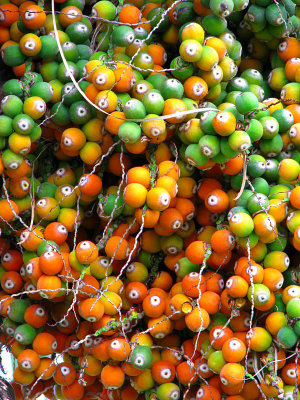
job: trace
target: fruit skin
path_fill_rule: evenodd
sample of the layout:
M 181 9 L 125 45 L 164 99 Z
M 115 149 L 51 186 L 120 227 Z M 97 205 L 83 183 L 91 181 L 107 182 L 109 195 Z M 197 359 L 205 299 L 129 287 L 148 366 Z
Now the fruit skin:
M 159 386 L 156 393 L 158 397 L 159 400 L 179 399 L 180 395 L 180 391 L 178 385 L 177 385 L 173 383 L 164 383 Z
M 249 340 L 251 350 L 256 351 L 262 351 L 266 350 L 271 344 L 272 342 L 272 337 L 267 331 L 267 330 L 261 327 L 256 327 L 252 329 L 252 333 L 251 331 L 248 332 L 246 336 L 247 340 Z
M 291 327 L 287 326 L 286 327 L 282 327 L 279 331 L 277 335 L 277 339 L 281 346 L 288 349 L 294 346 L 296 343 L 298 339 L 298 336 Z
M 153 359 L 151 349 L 147 346 L 136 346 L 132 352 L 130 357 L 131 363 L 134 367 L 143 370 L 147 368 L 151 365 Z
M 20 49 L 19 45 L 13 45 L 6 48 L 5 48 L 3 56 L 4 63 L 9 66 L 13 67 L 18 66 L 24 63 L 25 59 L 23 54 Z
M 270 298 L 270 291 L 268 287 L 262 284 L 254 284 L 253 286 L 249 287 L 247 297 L 248 295 L 248 299 L 251 299 L 252 302 L 252 296 L 254 300 L 254 305 L 262 305 L 266 303 Z
M 293 298 L 295 299 L 291 299 L 287 304 L 287 313 L 289 317 L 298 318 L 300 318 L 300 302 L 299 298 Z

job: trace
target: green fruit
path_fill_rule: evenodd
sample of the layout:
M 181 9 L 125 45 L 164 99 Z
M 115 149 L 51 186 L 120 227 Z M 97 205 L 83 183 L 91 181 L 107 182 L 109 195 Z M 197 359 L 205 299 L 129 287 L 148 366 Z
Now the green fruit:
M 236 242 L 244 249 L 247 250 L 249 244 L 250 249 L 251 249 L 256 246 L 259 240 L 259 236 L 253 232 L 248 236 L 250 237 L 237 238 Z
M 48 242 L 44 241 L 38 246 L 37 251 L 37 255 L 38 257 L 42 255 L 44 253 L 50 251 L 57 251 L 59 247 L 54 241 L 50 240 L 46 241 Z
M 231 176 L 230 181 L 231 186 L 235 191 L 239 191 L 240 190 L 243 183 L 243 177 L 241 173 Z M 246 180 L 245 187 L 246 189 L 249 185 L 247 181 Z
M 240 153 L 237 151 L 233 151 L 229 145 L 228 138 L 226 137 L 222 137 L 220 143 L 221 153 L 227 157 L 229 158 L 233 158 L 237 156 Z
M 158 7 L 153 9 L 149 12 L 147 16 L 147 19 L 150 23 L 152 31 L 155 27 L 155 32 L 157 33 L 166 32 L 168 27 L 169 27 L 171 21 L 168 15 L 165 11 L 165 9 L 161 7 Z
M 247 202 L 249 198 L 253 195 L 253 192 L 251 190 L 247 189 L 245 189 L 242 193 L 240 197 L 236 200 L 236 207 L 234 208 L 240 207 L 247 210 Z M 243 212 L 245 212 L 242 210 L 238 210 Z M 236 212 L 238 212 L 237 209 Z M 250 213 L 248 212 L 247 212 L 248 214 Z
M 237 236 L 240 237 L 245 237 L 249 236 L 252 232 L 254 228 L 254 223 L 250 215 L 246 213 L 242 212 L 238 212 L 234 214 L 233 214 L 229 221 L 230 230 Z
M 261 86 L 254 84 L 250 84 L 249 87 L 249 91 L 255 95 L 257 97 L 258 101 L 263 101 L 265 97 L 265 94 L 263 88 Z
M 74 6 L 78 8 L 82 11 L 85 5 L 85 0 L 66 0 L 68 1 L 64 2 L 64 6 Z
M 171 79 L 167 79 L 162 85 L 161 90 L 161 94 L 166 101 L 166 99 L 175 98 L 180 99 L 182 98 L 184 93 L 184 89 L 182 83 L 176 79 L 172 78 Z
M 99 51 L 107 53 L 106 52 L 108 51 L 110 43 L 111 34 L 109 33 L 109 29 L 107 29 L 107 30 L 98 34 L 96 38 L 97 43 L 98 43 L 97 47 Z
M 206 157 L 211 158 L 216 156 L 220 151 L 220 139 L 216 136 L 208 135 L 204 135 L 199 141 L 199 148 L 202 154 Z
M 134 27 L 135 37 L 137 39 L 138 39 L 142 40 L 147 38 L 148 34 L 148 32 L 144 27 L 140 26 L 135 28 Z
M 13 127 L 15 131 L 16 132 L 20 134 L 27 135 L 29 135 L 31 132 L 34 126 L 34 121 L 29 115 L 23 114 L 18 114 L 13 120 Z
M 110 1 L 106 0 L 103 0 L 99 1 L 95 4 L 94 5 L 92 9 L 92 16 L 100 18 L 109 20 L 110 21 L 114 20 L 114 19 L 116 15 L 116 8 L 114 4 Z
M 20 98 L 22 98 L 23 94 L 23 86 L 21 82 L 17 79 L 9 79 L 4 83 L 2 87 L 3 95 L 6 96 L 10 95 L 14 95 Z
M 165 237 L 161 237 L 160 242 L 161 248 L 164 252 L 166 254 L 176 254 L 180 252 L 183 248 L 183 239 L 179 236 L 175 234 Z
M 112 40 L 115 46 L 127 47 L 129 45 L 134 41 L 135 37 L 135 33 L 133 29 L 128 26 L 123 25 L 119 25 L 114 28 L 114 29 L 112 33 Z
M 297 387 L 293 386 L 286 385 L 283 389 L 284 391 L 284 399 L 287 400 L 300 400 L 300 393 Z
M 10 135 L 13 131 L 13 122 L 12 118 L 9 117 L 4 115 L 1 115 L 0 118 L 0 137 L 6 137 Z
M 125 113 L 126 118 L 131 119 L 144 119 L 147 114 L 146 110 L 142 102 L 138 100 L 133 98 L 133 99 L 128 100 L 125 104 L 123 108 L 123 112 Z
M 258 306 L 266 304 L 270 299 L 270 291 L 268 287 L 262 284 L 253 284 L 255 285 L 249 287 L 247 296 L 249 301 L 252 303 L 252 299 L 253 297 L 253 302 L 255 306 Z
M 279 125 L 279 132 L 285 132 L 289 130 L 294 123 L 294 119 L 293 115 L 289 110 L 285 109 L 277 109 L 279 110 L 275 110 L 272 114 L 272 117 L 276 119 Z
M 252 4 L 247 11 L 247 16 L 249 21 L 250 21 L 252 27 L 252 24 L 265 24 L 265 9 L 264 7 L 253 4 Z
M 251 146 L 251 140 L 249 136 L 246 132 L 237 130 L 239 131 L 237 131 L 233 132 L 228 138 L 228 143 L 230 147 L 233 151 L 240 152 L 242 152 L 248 150 Z
M 129 143 L 131 144 L 135 143 L 140 139 L 141 135 L 141 126 L 133 122 L 127 121 L 129 122 L 125 121 L 119 128 L 118 133 L 119 138 L 125 143 Z
M 18 327 L 18 325 L 17 323 L 13 321 L 8 318 L 5 318 L 2 327 L 3 331 L 10 337 L 14 336 L 15 332 Z
M 200 114 L 200 127 L 205 134 L 210 135 L 216 135 L 216 133 L 213 127 L 213 120 L 217 112 L 218 111 L 206 111 Z
M 46 103 L 50 101 L 53 95 L 53 91 L 52 87 L 49 83 L 45 82 L 39 82 L 34 84 L 33 84 L 30 89 L 30 96 L 37 96 L 42 98 Z
M 87 123 L 94 115 L 94 109 L 90 104 L 83 100 L 71 104 L 69 111 L 70 118 L 71 122 L 72 122 L 77 125 L 83 125 Z
M 236 77 L 232 79 L 231 79 L 226 88 L 226 89 L 228 93 L 233 91 L 248 92 L 249 90 L 249 86 L 248 82 L 245 78 L 241 77 Z
M 187 257 L 183 257 L 175 264 L 175 268 L 174 270 L 176 274 L 179 278 L 183 278 L 183 277 L 191 272 L 197 272 L 199 271 L 199 267 L 198 265 L 191 262 L 189 260 Z
M 89 38 L 91 31 L 87 25 L 81 21 L 82 22 L 75 22 L 67 26 L 65 33 L 69 36 L 71 41 L 77 44 L 81 44 L 83 43 Z
M 41 35 L 40 38 L 42 46 L 39 55 L 42 59 L 51 59 L 55 57 L 58 52 L 58 48 L 57 43 L 55 38 L 49 35 Z
M 286 307 L 287 315 L 290 317 L 296 318 L 300 318 L 300 298 L 293 298 L 288 302 Z
M 225 18 L 222 18 L 217 16 L 213 14 L 210 14 L 203 17 L 202 22 L 203 27 L 207 33 L 209 35 L 213 35 L 218 36 L 222 34 L 226 30 L 227 26 L 227 22 Z
M 285 313 L 286 312 L 286 308 L 284 303 L 282 299 L 281 293 L 276 293 L 275 296 L 275 304 L 273 310 L 273 311 L 277 311 Z
M 77 66 L 74 62 L 70 61 L 67 62 L 67 63 L 69 71 L 67 69 L 64 63 L 59 64 L 57 71 L 57 78 L 63 83 L 71 82 L 71 78 L 69 72 L 70 70 L 70 72 L 75 79 L 77 79 L 78 78 L 79 70 Z
M 266 19 L 269 24 L 277 26 L 283 24 L 287 17 L 287 13 L 285 8 L 284 5 L 280 4 L 276 5 L 277 4 L 270 4 L 266 9 Z
M 150 347 L 143 345 L 137 345 L 132 352 L 130 356 L 130 361 L 131 363 L 135 368 L 143 370 L 147 368 L 151 365 L 153 357 L 152 352 Z
M 209 158 L 203 155 L 200 151 L 198 144 L 191 144 L 187 146 L 185 150 L 185 158 L 190 165 L 195 166 L 201 166 L 207 163 L 209 159 Z
M 176 22 L 180 25 L 182 25 L 188 22 L 193 21 L 196 15 L 193 9 L 193 1 L 187 1 L 189 2 L 185 2 L 177 4 L 174 8 L 174 12 L 176 16 Z
M 264 117 L 270 116 L 270 113 L 268 109 L 267 108 L 264 103 L 259 102 L 257 109 L 257 110 L 253 112 L 254 118 L 257 118 L 255 119 L 259 120 Z
M 250 84 L 255 84 L 261 86 L 263 82 L 263 77 L 261 73 L 258 70 L 254 69 L 248 69 L 244 71 L 243 71 L 241 75 L 242 78 L 246 79 L 246 80 L 250 86 Z M 249 11 L 252 6 L 250 6 L 248 10 L 249 13 Z
M 57 72 L 59 67 L 59 63 L 55 61 L 50 61 L 41 65 L 40 70 L 40 72 L 42 76 L 44 81 L 49 82 L 56 79 L 57 77 Z
M 254 110 L 258 107 L 258 103 L 259 103 L 257 98 L 253 93 L 249 92 L 245 92 L 236 98 L 236 102 L 235 103 L 237 109 L 240 113 L 244 115 Z
M 215 156 L 211 158 L 213 159 L 212 160 L 219 164 L 223 164 L 227 162 L 230 159 L 224 155 L 220 152 Z
M 77 61 L 76 64 L 77 67 L 79 72 L 78 71 L 78 76 L 81 80 L 82 79 L 85 77 L 85 72 L 84 68 L 86 64 L 88 61 L 88 59 L 81 59 Z M 79 80 L 79 87 L 81 82 Z
M 298 321 L 297 321 L 294 327 L 294 330 L 298 337 L 300 337 L 300 320 Z
M 67 106 L 69 106 L 74 103 L 81 100 L 82 96 L 81 95 L 75 86 L 71 81 L 70 83 L 66 83 L 63 87 L 61 91 L 61 94 L 64 100 L 64 104 Z
M 251 140 L 251 142 L 259 141 L 263 135 L 263 129 L 262 125 L 260 121 L 254 118 L 251 118 L 251 119 L 247 125 L 246 127 L 246 131 L 249 136 Z
M 38 187 L 37 194 L 38 199 L 40 199 L 44 197 L 50 197 L 54 198 L 57 187 L 54 183 L 50 182 L 44 182 Z
M 214 348 L 211 345 L 209 338 L 205 340 L 201 343 L 200 350 L 201 355 L 205 355 L 205 358 L 208 359 L 212 353 L 213 354 L 215 352 Z
M 298 336 L 297 335 L 292 328 L 288 326 L 283 326 L 279 331 L 276 338 L 277 342 L 281 345 L 280 346 L 287 349 L 291 348 L 296 344 L 298 340 Z
M 219 312 L 220 313 L 216 313 L 212 315 L 211 314 L 210 323 L 207 329 L 210 331 L 213 328 L 218 325 L 225 325 L 228 320 L 228 318 L 223 314 Z M 220 287 L 224 285 L 223 279 L 221 279 L 220 282 Z
M 118 93 L 118 98 L 119 102 L 123 103 L 122 104 L 122 107 L 124 107 L 125 103 L 131 99 L 130 95 L 127 93 Z
M 61 45 L 62 47 L 63 54 L 66 60 L 71 62 L 76 63 L 78 60 L 79 56 L 78 49 L 75 43 L 68 41 Z M 62 63 L 63 61 L 61 54 L 59 53 L 56 58 L 58 62 Z
M 247 171 L 252 178 L 255 178 L 261 176 L 265 173 L 266 169 L 266 163 L 265 158 L 259 155 L 252 155 L 250 156 L 249 157 L 249 162 L 247 167 Z
M 25 62 L 25 58 L 21 50 L 19 45 L 11 45 L 7 47 L 6 47 L 3 52 L 3 62 L 8 66 L 13 67 L 18 66 L 24 63 Z
M 8 168 L 12 170 L 16 169 L 20 167 L 23 161 L 23 159 L 22 155 L 14 153 L 9 149 L 7 149 L 3 151 L 2 156 L 2 161 L 5 168 Z
M 156 393 L 158 400 L 179 400 L 180 398 L 180 388 L 175 383 L 169 382 L 171 383 L 165 383 L 160 385 L 157 389 Z
M 222 368 L 226 363 L 221 350 L 217 351 L 216 351 L 209 356 L 208 359 L 207 364 L 208 368 L 216 374 L 219 374 Z
M 89 60 L 92 54 L 92 52 L 89 46 L 82 44 L 78 44 L 77 47 L 79 58 L 79 60 Z
M 171 74 L 177 79 L 184 80 L 188 78 L 193 75 L 194 69 L 193 63 L 185 61 L 181 56 L 178 56 L 171 61 L 170 68 L 172 68 Z
M 164 81 L 168 79 L 167 76 L 160 74 L 155 74 L 148 76 L 146 79 L 146 81 L 150 83 L 154 89 L 159 90 L 160 90 L 161 87 Z
M 258 194 L 253 194 L 252 196 L 248 198 L 247 203 L 247 207 L 249 211 L 252 215 L 260 211 L 264 211 L 268 209 L 269 203 L 267 196 L 264 195 L 260 193 L 256 193 Z
M 15 331 L 14 336 L 14 337 L 20 344 L 24 345 L 28 345 L 32 343 L 37 333 L 36 332 L 36 331 L 31 325 L 27 324 L 21 324 L 23 325 L 19 325 Z
M 60 126 L 63 126 L 68 125 L 69 121 L 70 123 L 70 118 L 69 109 L 60 102 L 58 102 L 54 104 L 51 109 L 51 120 L 55 123 Z
M 198 40 L 192 39 L 187 39 L 182 42 L 179 49 L 179 53 L 181 57 L 185 62 L 192 63 L 197 62 L 201 59 L 202 51 L 202 46 L 199 42 Z
M 271 139 L 261 139 L 259 142 L 259 147 L 263 155 L 267 156 L 268 158 L 270 157 L 274 157 L 280 153 L 283 147 L 283 142 L 282 137 L 278 134 Z
M 237 40 L 234 40 L 232 48 L 228 51 L 228 55 L 233 61 L 237 61 L 241 58 L 242 52 L 242 47 L 241 43 Z
M 278 167 L 279 163 L 277 160 L 273 159 L 266 159 L 266 168 L 264 174 L 265 179 L 270 182 L 273 182 L 277 180 L 279 176 L 278 173 Z
M 23 104 L 22 100 L 18 97 L 14 95 L 8 95 L 3 98 L 1 102 L 1 109 L 4 115 L 9 116 L 7 117 L 13 118 L 18 115 L 22 113 L 23 108 Z
M 278 199 L 282 200 L 288 198 L 288 193 L 290 189 L 287 185 L 283 184 L 278 184 L 280 185 L 275 185 L 270 188 L 270 194 L 269 199 Z
M 27 300 L 19 299 L 14 299 L 9 305 L 7 309 L 7 314 L 10 319 L 15 322 L 20 323 L 25 323 L 24 316 L 26 309 L 30 306 L 30 302 L 27 298 Z
M 263 139 L 271 139 L 275 137 L 278 134 L 279 130 L 279 125 L 276 119 L 272 117 L 262 117 L 259 122 L 262 124 L 263 130 L 263 136 L 262 134 Z
M 164 99 L 160 93 L 155 90 L 149 90 L 144 96 L 142 100 L 142 103 L 145 109 L 147 114 L 152 114 L 161 115 L 162 112 L 164 107 Z
M 234 6 L 234 4 L 232 0 L 210 0 L 209 4 L 210 8 L 215 15 L 220 17 L 225 18 L 229 16 L 233 10 Z
M 153 68 L 154 64 L 154 60 L 153 59 L 148 53 L 144 52 L 139 52 L 133 59 L 133 64 L 138 70 L 138 71 L 141 75 L 142 79 L 148 76 Z
M 253 179 L 252 184 L 253 188 L 256 193 L 260 193 L 266 196 L 270 195 L 269 194 L 269 190 L 270 190 L 269 184 L 267 180 L 261 177 L 260 177 Z

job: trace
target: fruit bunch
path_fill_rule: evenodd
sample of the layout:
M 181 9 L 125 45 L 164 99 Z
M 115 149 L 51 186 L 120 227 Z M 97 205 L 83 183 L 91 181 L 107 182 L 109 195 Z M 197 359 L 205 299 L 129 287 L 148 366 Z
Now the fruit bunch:
M 13 383 L 16 399 L 39 399 L 41 394 L 49 400 L 113 399 L 118 400 L 222 400 L 299 399 L 300 278 L 299 267 L 300 233 L 300 71 L 299 4 L 290 0 L 275 1 L 219 0 L 168 1 L 153 0 L 101 1 L 91 4 L 83 0 L 64 0 L 37 2 L 25 0 L 2 0 L 0 6 L 0 50 L 7 75 L 1 89 L 0 141 L 2 185 L 0 203 L 0 314 L 1 318 L 0 341 L 11 353 L 15 360 Z

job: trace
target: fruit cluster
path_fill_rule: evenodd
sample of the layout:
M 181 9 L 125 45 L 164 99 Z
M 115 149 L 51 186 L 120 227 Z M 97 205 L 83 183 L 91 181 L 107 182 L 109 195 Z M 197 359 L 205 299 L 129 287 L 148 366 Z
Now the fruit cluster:
M 48 400 L 156 400 L 258 400 L 274 398 L 299 400 L 300 277 L 299 264 L 300 236 L 300 71 L 299 0 L 205 0 L 157 0 L 99 1 L 92 6 L 84 0 L 33 1 L 29 0 L 1 0 L 0 5 L 0 51 L 10 77 L 2 85 L 0 136 L 2 188 L 0 203 L 0 282 L 1 346 L 7 346 L 16 361 L 13 378 L 16 399 L 38 399 L 42 393 Z

